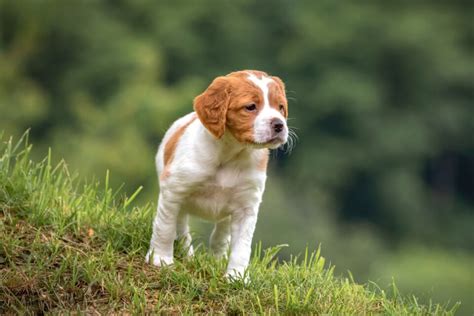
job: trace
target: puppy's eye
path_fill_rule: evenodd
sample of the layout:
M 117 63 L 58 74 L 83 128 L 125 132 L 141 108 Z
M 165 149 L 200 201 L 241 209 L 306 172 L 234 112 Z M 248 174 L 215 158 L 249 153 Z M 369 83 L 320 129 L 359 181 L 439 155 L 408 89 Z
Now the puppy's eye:
M 280 112 L 283 113 L 284 113 L 284 105 L 280 104 L 279 107 Z
M 255 104 L 251 104 L 246 106 L 245 105 L 245 109 L 250 112 L 256 111 L 257 108 Z

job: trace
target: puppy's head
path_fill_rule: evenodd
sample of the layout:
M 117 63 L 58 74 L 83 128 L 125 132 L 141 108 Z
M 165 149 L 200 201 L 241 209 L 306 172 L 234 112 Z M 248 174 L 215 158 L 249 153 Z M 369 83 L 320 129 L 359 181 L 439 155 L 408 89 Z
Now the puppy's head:
M 288 141 L 288 129 L 286 121 L 288 114 L 288 106 L 283 82 L 277 77 L 267 75 L 265 72 L 248 70 L 235 72 L 216 78 L 206 90 L 194 99 L 194 108 L 200 120 L 210 133 L 217 138 L 221 138 L 227 130 L 241 143 L 270 148 L 276 148 Z

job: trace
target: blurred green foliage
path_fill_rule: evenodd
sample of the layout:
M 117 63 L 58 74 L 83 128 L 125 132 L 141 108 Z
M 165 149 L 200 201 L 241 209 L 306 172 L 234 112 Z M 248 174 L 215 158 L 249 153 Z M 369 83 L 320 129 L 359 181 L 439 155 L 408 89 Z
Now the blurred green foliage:
M 241 69 L 260 69 L 279 76 L 286 82 L 290 104 L 290 125 L 296 128 L 300 140 L 291 156 L 275 151 L 256 237 L 267 244 L 290 243 L 287 255 L 322 242 L 325 255 L 343 271 L 348 268 L 362 279 L 401 277 L 408 290 L 423 292 L 437 282 L 442 287 L 452 277 L 464 276 L 465 283 L 439 290 L 439 300 L 463 298 L 474 291 L 472 266 L 474 262 L 474 127 L 473 84 L 474 79 L 472 5 L 467 1 L 287 1 L 172 1 L 130 0 L 106 1 L 0 0 L 0 129 L 17 136 L 29 127 L 39 156 L 49 147 L 82 174 L 101 176 L 110 168 L 115 187 L 126 182 L 125 190 L 132 193 L 140 184 L 146 187 L 141 201 L 155 200 L 157 189 L 153 158 L 160 139 L 173 120 L 192 110 L 192 100 L 215 76 Z M 474 302 L 466 301 L 460 312 L 474 311 Z M 456 269 L 446 269 L 444 258 L 449 258 Z M 452 253 L 465 254 L 461 263 Z M 431 266 L 420 275 L 418 268 Z M 423 252 L 412 251 L 414 247 L 422 247 Z

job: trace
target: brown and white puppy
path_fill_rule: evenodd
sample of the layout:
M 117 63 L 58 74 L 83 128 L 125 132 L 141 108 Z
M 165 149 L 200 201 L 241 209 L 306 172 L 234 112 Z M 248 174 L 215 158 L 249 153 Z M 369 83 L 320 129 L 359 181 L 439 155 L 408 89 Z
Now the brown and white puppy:
M 251 244 L 266 180 L 266 171 L 270 148 L 277 148 L 287 142 L 289 132 L 286 121 L 288 114 L 288 105 L 282 80 L 260 71 L 247 70 L 235 72 L 216 78 L 205 91 L 194 99 L 194 107 L 195 111 L 177 120 L 166 133 L 157 153 L 156 162 L 160 185 L 160 191 L 156 216 L 153 222 L 153 232 L 146 260 L 157 266 L 173 264 L 173 240 L 178 237 L 184 237 L 190 256 L 193 252 L 188 224 L 188 214 L 196 215 L 216 223 L 210 238 L 210 248 L 218 256 L 225 256 L 230 245 L 230 253 L 226 276 L 231 277 L 242 277 L 249 261 L 251 250 Z

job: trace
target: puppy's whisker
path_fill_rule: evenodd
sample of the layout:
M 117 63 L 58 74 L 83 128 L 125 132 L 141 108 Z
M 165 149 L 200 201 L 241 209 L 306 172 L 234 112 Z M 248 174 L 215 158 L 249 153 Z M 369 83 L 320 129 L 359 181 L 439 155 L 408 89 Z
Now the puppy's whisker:
M 296 133 L 293 129 L 293 128 L 289 126 L 288 129 L 288 138 L 287 143 L 283 146 L 282 151 L 286 154 L 291 154 L 291 153 L 295 146 L 298 139 L 298 135 Z

